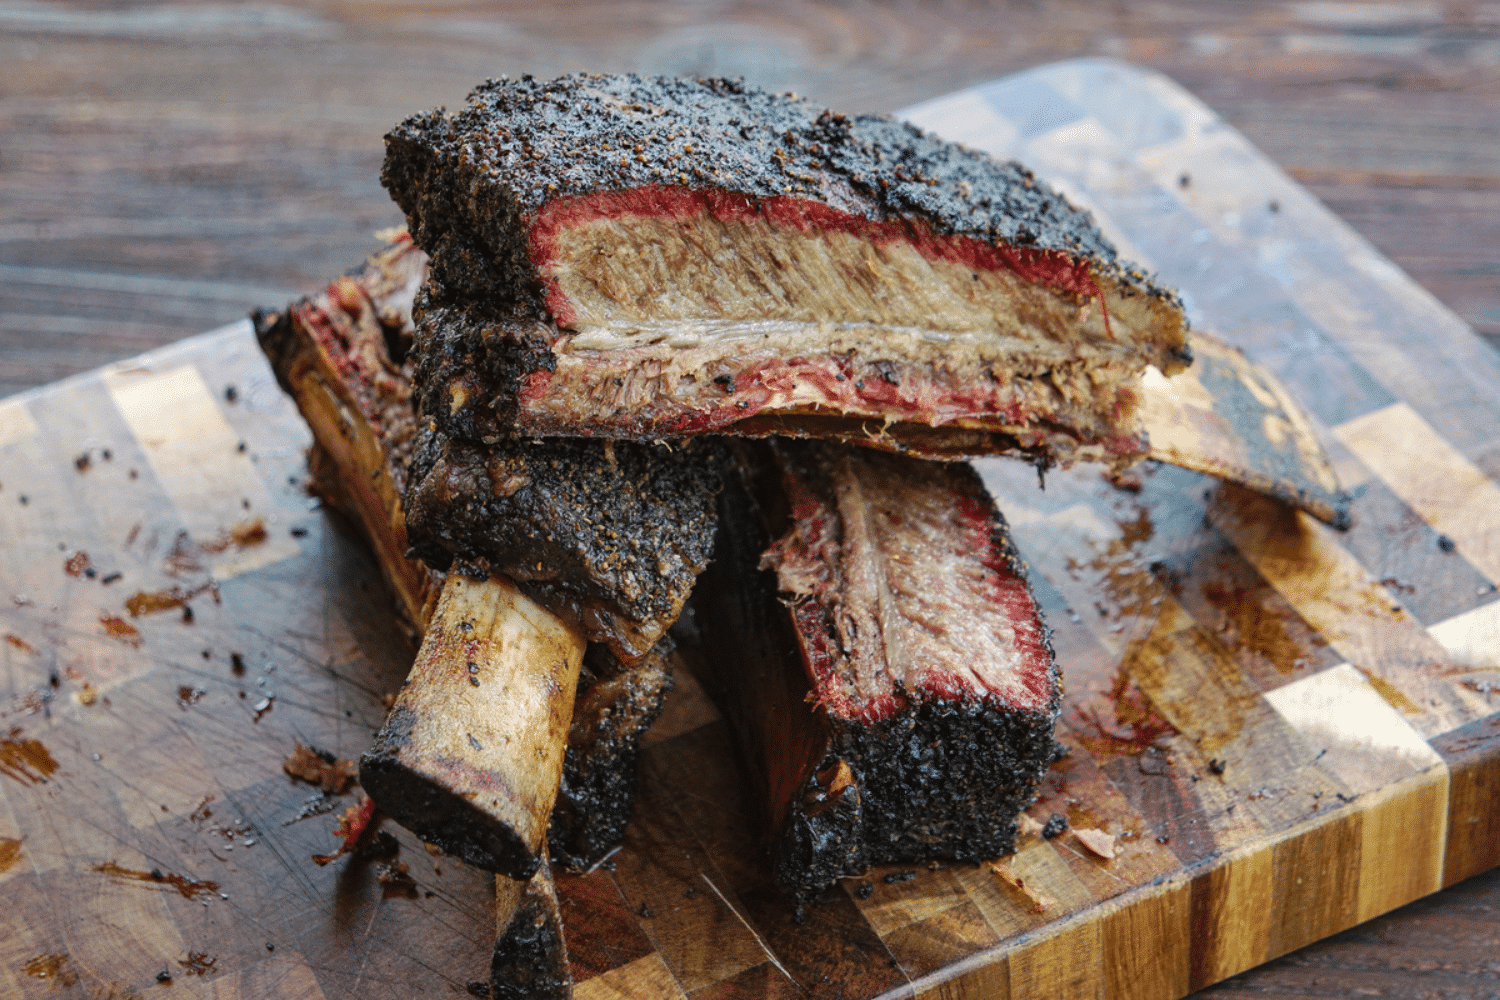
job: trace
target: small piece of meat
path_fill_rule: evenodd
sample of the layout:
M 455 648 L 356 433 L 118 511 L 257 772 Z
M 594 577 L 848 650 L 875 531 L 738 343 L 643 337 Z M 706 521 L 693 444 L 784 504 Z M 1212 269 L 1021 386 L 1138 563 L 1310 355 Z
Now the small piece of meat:
M 711 556 L 722 450 L 714 441 L 693 442 L 684 448 L 582 440 L 501 439 L 486 445 L 451 439 L 430 428 L 417 436 L 406 497 L 407 527 L 414 552 L 430 566 L 467 572 L 493 567 L 507 574 L 531 597 L 558 614 L 579 619 L 591 640 L 607 643 L 621 658 L 634 659 L 646 654 L 679 616 L 694 581 Z
M 416 115 L 389 134 L 383 180 L 433 259 L 433 274 L 417 310 L 416 356 L 424 411 L 452 433 L 592 434 L 643 439 L 719 432 L 831 436 L 930 455 L 1005 451 L 1043 461 L 1140 456 L 1146 446 L 1136 417 L 1138 379 L 1149 363 L 1170 374 L 1189 361 L 1180 301 L 1117 255 L 1088 216 L 1016 163 L 1003 164 L 885 118 L 839 115 L 723 80 L 644 79 L 627 75 L 490 81 L 473 91 L 464 110 Z
M 1051 759 L 1061 689 L 1044 625 L 1003 521 L 973 470 L 834 445 L 779 442 L 773 447 L 746 447 L 740 473 L 729 477 L 722 505 L 720 543 L 696 604 L 705 636 L 707 683 L 730 721 L 767 809 L 776 878 L 801 902 L 812 898 L 837 878 L 876 863 L 951 858 L 976 861 L 1009 853 L 1015 844 L 1017 814 L 1030 803 Z

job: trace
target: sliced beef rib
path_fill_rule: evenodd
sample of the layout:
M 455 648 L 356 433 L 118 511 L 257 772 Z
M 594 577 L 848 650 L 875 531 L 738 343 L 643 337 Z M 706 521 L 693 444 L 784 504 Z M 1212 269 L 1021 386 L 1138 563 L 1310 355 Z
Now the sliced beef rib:
M 777 881 L 800 900 L 810 899 L 837 878 L 878 862 L 994 858 L 1013 848 L 1016 822 L 1054 756 L 1053 728 L 1060 704 L 1059 679 L 1044 626 L 1003 521 L 972 469 L 834 445 L 784 442 L 744 449 L 745 460 L 723 494 L 719 548 L 695 600 L 706 637 L 703 657 L 710 685 L 735 730 L 755 784 L 766 804 Z
M 519 433 L 649 438 L 719 432 L 832 436 L 930 455 L 1007 451 L 1047 461 L 1089 457 L 1119 462 L 1143 452 L 1135 383 L 1149 363 L 1170 374 L 1189 361 L 1180 301 L 1117 256 L 1091 219 L 1018 164 L 1003 164 L 883 117 L 846 117 L 727 81 L 574 76 L 551 82 L 495 79 L 477 88 L 461 112 L 416 115 L 388 135 L 384 181 L 433 261 L 416 343 L 424 410 L 461 437 Z

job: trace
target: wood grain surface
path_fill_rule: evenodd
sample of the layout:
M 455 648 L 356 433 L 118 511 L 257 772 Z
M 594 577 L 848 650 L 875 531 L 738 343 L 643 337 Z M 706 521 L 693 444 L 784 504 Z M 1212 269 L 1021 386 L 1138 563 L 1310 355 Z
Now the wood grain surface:
M 607 868 L 560 882 L 580 997 L 643 996 L 1180 996 L 1280 954 L 1315 945 L 1258 981 L 1291 993 L 1386 989 L 1398 981 L 1364 937 L 1396 923 L 1353 931 L 1354 961 L 1313 943 L 1496 865 L 1500 763 L 1496 485 L 1500 362 L 1453 317 L 1176 84 L 1117 61 L 1055 65 L 912 109 L 913 118 L 951 137 L 1025 160 L 1091 206 L 1128 251 L 1183 288 L 1197 322 L 1243 347 L 1308 409 L 1355 501 L 1355 527 L 1343 534 L 1259 496 L 1168 466 L 1141 469 L 1139 490 L 1120 490 L 1087 466 L 1049 476 L 1043 492 L 1028 467 L 996 460 L 980 464 L 1031 564 L 1069 685 L 1060 737 L 1072 752 L 1053 769 L 1032 817 L 1067 816 L 1074 831 L 1051 841 L 1030 833 L 1009 866 L 1046 906 L 981 867 L 883 868 L 831 891 L 799 926 L 767 875 L 720 720 L 686 671 L 644 754 L 642 797 L 624 847 Z M 451 996 L 484 973 L 493 908 L 490 882 L 394 828 L 383 856 L 312 863 L 334 846 L 333 822 L 356 793 L 317 790 L 281 772 L 298 742 L 350 759 L 365 747 L 413 654 L 373 564 L 341 525 L 313 508 L 303 490 L 306 431 L 241 325 L 0 403 L 0 530 L 5 531 L 0 776 L 0 881 L 12 906 L 0 922 L 0 995 L 125 997 L 163 988 L 212 997 Z M 1481 898 L 1493 879 L 1458 886 L 1454 919 L 1472 944 L 1449 964 L 1486 968 Z M 1322 981 L 1298 972 L 1323 961 L 1337 970 Z
M 1056 59 L 1110 55 L 1164 71 L 1206 102 L 1484 336 L 1500 343 L 1500 286 L 1493 249 L 1500 241 L 1500 10 L 1493 3 L 1285 2 L 1266 0 L 1086 3 L 1081 0 L 716 0 L 712 2 L 426 3 L 255 3 L 5 0 L 0 12 L 0 395 L 33 386 L 233 321 L 251 308 L 310 291 L 377 246 L 370 233 L 399 219 L 377 181 L 382 134 L 409 113 L 437 104 L 457 105 L 473 83 L 498 73 L 551 75 L 578 70 L 738 75 L 850 111 L 888 111 Z

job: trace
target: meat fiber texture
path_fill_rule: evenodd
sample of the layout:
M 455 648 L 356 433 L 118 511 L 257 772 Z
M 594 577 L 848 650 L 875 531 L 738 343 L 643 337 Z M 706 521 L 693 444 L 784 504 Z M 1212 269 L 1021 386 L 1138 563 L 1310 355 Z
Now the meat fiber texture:
M 783 442 L 750 448 L 723 496 L 719 548 L 695 602 L 705 636 L 706 680 L 729 718 L 766 811 L 774 870 L 781 885 L 801 902 L 811 899 L 834 881 L 875 863 L 994 858 L 1013 850 L 1018 813 L 1031 802 L 1054 753 L 1053 729 L 1060 706 L 1060 683 L 1045 627 L 1003 520 L 972 469 L 836 445 Z
M 456 435 L 481 439 L 511 433 L 655 438 L 717 432 L 832 436 L 925 455 L 1009 452 L 1048 462 L 1087 457 L 1122 463 L 1143 453 L 1135 383 L 1148 364 L 1170 374 L 1190 360 L 1179 299 L 1118 256 L 1090 218 L 1017 163 L 1003 164 L 890 119 L 836 114 L 725 80 L 644 79 L 627 75 L 488 81 L 454 114 L 435 111 L 413 117 L 389 134 L 383 179 L 434 265 L 421 303 L 417 352 L 423 409 Z

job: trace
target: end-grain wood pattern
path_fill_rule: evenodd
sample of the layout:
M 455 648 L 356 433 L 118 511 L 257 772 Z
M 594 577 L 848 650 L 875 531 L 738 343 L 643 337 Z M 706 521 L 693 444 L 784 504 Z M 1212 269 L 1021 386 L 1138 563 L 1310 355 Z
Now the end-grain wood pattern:
M 1029 815 L 1069 820 L 1062 837 L 1024 836 L 1010 867 L 1046 906 L 983 867 L 882 868 L 830 890 L 801 923 L 770 881 L 721 720 L 686 670 L 643 755 L 641 803 L 622 851 L 592 874 L 558 879 L 580 997 L 1177 997 L 1500 863 L 1500 714 L 1490 692 L 1500 680 L 1500 597 L 1493 586 L 1500 525 L 1488 452 L 1500 435 L 1500 369 L 1472 334 L 1179 87 L 1121 62 L 1089 61 L 1054 65 L 914 109 L 912 118 L 952 138 L 1026 161 L 1094 209 L 1127 250 L 1183 288 L 1195 320 L 1277 375 L 1309 413 L 1355 503 L 1349 533 L 1191 471 L 1147 465 L 1123 488 L 1087 466 L 1050 474 L 1042 491 L 1031 468 L 996 460 L 979 463 L 1029 561 L 1068 682 L 1059 760 Z M 366 747 L 414 652 L 375 567 L 348 530 L 305 496 L 305 430 L 240 325 L 0 404 L 0 597 L 0 883 L 11 906 L 0 922 L 0 995 L 141 996 L 168 979 L 186 995 L 223 997 L 450 996 L 485 974 L 494 914 L 491 881 L 392 827 L 396 855 L 311 862 L 334 847 L 333 822 L 358 793 L 322 793 L 281 773 L 297 741 L 351 759 Z M 1088 847 L 1089 830 L 1112 836 L 1113 848 Z

